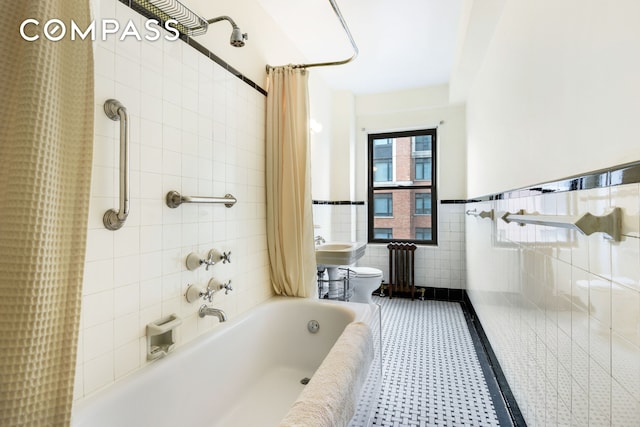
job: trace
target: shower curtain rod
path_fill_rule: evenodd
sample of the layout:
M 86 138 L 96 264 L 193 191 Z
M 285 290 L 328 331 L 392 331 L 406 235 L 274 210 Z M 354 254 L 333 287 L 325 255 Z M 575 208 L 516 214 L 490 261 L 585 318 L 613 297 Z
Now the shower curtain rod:
M 353 55 L 349 58 L 342 60 L 338 61 L 324 62 L 305 64 L 297 64 L 289 65 L 293 68 L 305 68 L 327 66 L 342 65 L 350 62 L 355 59 L 358 55 L 359 51 L 357 46 L 339 9 L 335 1 L 336 0 L 329 0 L 334 12 L 340 21 L 343 28 L 351 44 L 354 51 Z M 270 69 L 277 68 L 273 66 L 266 65 L 267 74 Z

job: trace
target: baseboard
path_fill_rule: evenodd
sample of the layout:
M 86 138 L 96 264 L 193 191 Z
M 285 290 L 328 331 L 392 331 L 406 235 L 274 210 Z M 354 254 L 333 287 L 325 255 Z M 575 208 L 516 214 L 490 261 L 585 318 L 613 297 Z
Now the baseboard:
M 414 295 L 419 296 L 424 292 L 424 300 L 434 300 L 456 302 L 463 302 L 466 294 L 465 289 L 455 289 L 431 287 L 417 286 L 416 285 Z M 403 292 L 394 292 L 393 297 L 400 297 L 404 298 L 410 296 L 410 294 Z M 388 297 L 389 293 L 386 289 L 387 284 L 383 284 L 384 290 L 384 295 Z M 380 289 L 373 292 L 373 295 L 380 296 Z

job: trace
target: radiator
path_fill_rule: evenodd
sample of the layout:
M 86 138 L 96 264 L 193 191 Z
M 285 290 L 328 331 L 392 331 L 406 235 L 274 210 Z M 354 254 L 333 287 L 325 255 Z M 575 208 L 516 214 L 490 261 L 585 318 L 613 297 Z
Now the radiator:
M 387 245 L 389 252 L 389 298 L 392 298 L 394 292 L 410 293 L 412 301 L 414 298 L 415 287 L 414 276 L 414 265 L 416 245 L 411 243 L 391 243 Z

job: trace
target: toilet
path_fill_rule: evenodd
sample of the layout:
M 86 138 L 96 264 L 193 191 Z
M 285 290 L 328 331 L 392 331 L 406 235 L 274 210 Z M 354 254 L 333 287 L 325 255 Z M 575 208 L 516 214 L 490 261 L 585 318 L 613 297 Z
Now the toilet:
M 351 302 L 372 303 L 372 292 L 380 287 L 382 280 L 382 271 L 376 268 L 364 267 L 350 267 L 349 269 L 353 272 L 350 278 L 349 283 L 351 289 L 353 293 L 349 301 Z

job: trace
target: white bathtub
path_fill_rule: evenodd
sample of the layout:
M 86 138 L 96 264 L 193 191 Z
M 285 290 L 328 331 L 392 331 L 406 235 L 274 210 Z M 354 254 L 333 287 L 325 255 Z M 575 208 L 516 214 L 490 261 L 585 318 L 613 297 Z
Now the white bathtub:
M 311 377 L 344 329 L 352 321 L 363 321 L 371 324 L 374 331 L 378 317 L 376 305 L 334 302 L 295 298 L 275 297 L 234 319 L 230 319 L 209 332 L 101 392 L 80 401 L 74 406 L 71 426 L 75 427 L 126 426 L 181 426 L 188 427 L 211 426 L 277 426 L 303 389 L 302 378 Z M 307 324 L 310 320 L 317 320 L 321 327 L 315 335 L 308 332 Z

